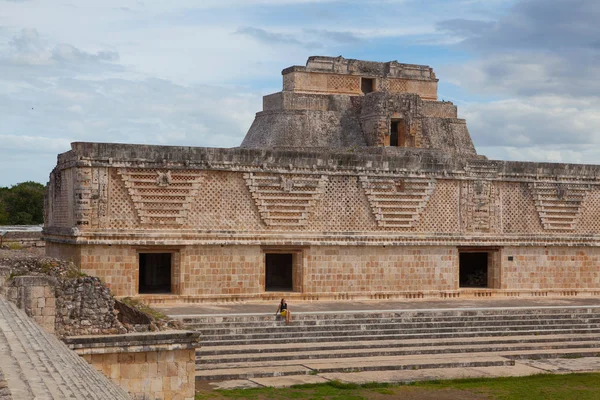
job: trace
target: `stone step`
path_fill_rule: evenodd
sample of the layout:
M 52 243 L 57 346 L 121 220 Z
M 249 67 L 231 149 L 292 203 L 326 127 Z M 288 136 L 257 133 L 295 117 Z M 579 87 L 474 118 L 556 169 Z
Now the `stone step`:
M 66 348 L 55 336 L 46 333 L 30 319 L 26 317 L 18 319 L 21 330 L 20 339 L 26 339 L 28 346 L 36 353 L 30 354 L 30 359 L 36 363 L 38 370 L 44 378 L 44 382 L 51 392 L 51 398 L 59 399 L 72 397 L 77 398 L 101 399 L 111 393 L 111 388 L 115 385 L 110 385 L 102 390 L 88 391 L 93 382 L 100 387 L 106 383 L 106 378 L 91 368 L 86 362 Z
M 584 348 L 569 348 L 567 349 L 539 349 L 517 350 L 504 350 L 493 353 L 485 351 L 465 353 L 461 352 L 455 353 L 431 354 L 392 355 L 384 356 L 360 357 L 330 358 L 320 358 L 300 360 L 266 360 L 232 363 L 213 363 L 207 364 L 197 363 L 197 372 L 217 371 L 222 369 L 251 368 L 258 370 L 268 367 L 287 366 L 299 364 L 314 369 L 320 369 L 314 365 L 323 364 L 329 364 L 337 366 L 345 364 L 352 366 L 376 361 L 383 366 L 401 361 L 427 360 L 428 363 L 434 362 L 441 363 L 449 359 L 460 358 L 466 360 L 477 360 L 483 357 L 500 357 L 512 360 L 518 359 L 575 357 L 595 357 L 600 355 L 600 350 Z M 342 372 L 333 370 L 328 372 Z
M 342 358 L 363 357 L 398 356 L 421 355 L 429 354 L 433 355 L 477 353 L 481 352 L 496 353 L 506 351 L 543 350 L 585 349 L 589 351 L 599 351 L 600 341 L 550 342 L 544 343 L 476 344 L 465 342 L 453 345 L 423 346 L 416 345 L 411 347 L 397 348 L 391 347 L 379 349 L 342 349 L 332 348 L 325 351 L 309 351 L 298 349 L 294 352 L 268 353 L 258 353 L 251 355 L 230 354 L 226 355 L 221 354 L 212 356 L 200 355 L 197 359 L 198 364 L 197 369 L 206 369 L 219 368 L 224 365 L 235 363 L 260 362 L 282 361 Z
M 470 344 L 491 345 L 533 343 L 541 344 L 555 342 L 562 342 L 566 343 L 578 341 L 583 342 L 600 340 L 598 334 L 578 334 L 574 335 L 551 335 L 541 336 L 537 335 L 523 336 L 480 337 L 435 339 L 415 339 L 393 340 L 363 341 L 341 342 L 318 342 L 296 343 L 292 346 L 274 346 L 270 344 L 238 345 L 229 345 L 202 347 L 196 350 L 197 357 L 236 354 L 252 354 L 281 353 L 301 351 L 320 351 L 325 352 L 337 349 L 355 350 L 360 349 L 407 348 L 415 346 L 449 346 L 461 344 L 466 341 Z
M 415 339 L 393 340 L 362 341 L 342 342 L 296 343 L 292 346 L 274 346 L 270 344 L 230 345 L 203 347 L 196 350 L 197 357 L 234 354 L 281 353 L 300 351 L 328 351 L 335 349 L 355 350 L 360 349 L 382 349 L 390 347 L 397 348 L 407 348 L 415 346 L 451 346 L 461 344 L 466 341 L 470 344 L 492 345 L 509 344 L 562 342 L 566 343 L 579 341 L 583 342 L 600 340 L 597 334 L 578 334 L 576 335 L 545 335 L 485 337 L 481 337 L 434 339 Z
M 320 319 L 310 320 L 304 319 L 298 320 L 294 318 L 292 326 L 311 326 L 334 325 L 367 324 L 371 325 L 377 323 L 399 323 L 409 321 L 413 323 L 418 323 L 466 322 L 470 321 L 482 323 L 486 323 L 490 321 L 504 321 L 525 320 L 542 321 L 547 319 L 554 320 L 559 320 L 596 319 L 600 320 L 600 313 L 587 313 L 583 314 L 555 314 L 539 315 L 523 314 L 505 315 L 447 316 L 434 318 L 430 317 L 421 317 L 407 318 L 401 317 L 379 318 L 328 319 Z M 265 320 L 244 322 L 224 322 L 218 323 L 218 328 L 222 329 L 229 328 L 250 328 L 254 329 L 262 327 L 281 327 L 284 322 L 283 318 L 276 318 L 272 315 L 269 320 Z M 201 329 L 208 327 L 215 329 L 215 323 L 197 323 L 184 320 L 183 322 L 187 329 Z
M 600 314 L 600 306 L 580 307 L 548 307 L 526 308 L 498 308 L 476 309 L 450 309 L 428 310 L 396 310 L 373 312 L 369 311 L 305 313 L 293 313 L 294 321 L 300 321 L 362 319 L 401 318 L 436 318 L 452 316 L 486 316 L 521 315 L 543 315 L 570 314 L 574 316 L 589 314 Z M 183 324 L 195 323 L 200 324 L 212 324 L 265 321 L 273 321 L 274 313 L 262 313 L 260 314 L 216 315 L 206 315 L 190 317 L 179 317 Z
M 309 336 L 305 335 L 293 338 L 294 343 L 308 343 L 342 341 L 370 341 L 389 340 L 422 339 L 472 337 L 509 336 L 516 335 L 543 335 L 566 334 L 600 334 L 600 329 L 596 328 L 575 329 L 571 328 L 565 329 L 556 329 L 538 330 L 534 328 L 532 329 L 513 331 L 498 330 L 461 332 L 439 332 L 402 334 L 398 333 L 378 334 L 371 332 L 368 334 L 356 334 L 333 336 Z M 279 344 L 291 343 L 292 339 L 285 335 L 278 337 L 272 337 L 272 335 L 263 335 L 263 338 L 248 338 L 244 337 L 240 338 L 230 337 L 223 339 L 212 337 L 203 337 L 201 340 L 201 346 L 206 347 L 225 345 Z
M 228 380 L 297 375 L 307 375 L 322 372 L 347 372 L 370 371 L 407 370 L 443 368 L 455 368 L 514 365 L 514 361 L 506 358 L 491 356 L 486 356 L 477 359 L 460 357 L 439 360 L 430 358 L 394 359 L 379 359 L 367 361 L 361 360 L 355 360 L 336 363 L 323 362 L 305 363 L 301 365 L 282 365 L 274 367 L 269 365 L 265 365 L 258 369 L 254 367 L 245 367 L 227 368 L 196 371 L 196 381 Z
M 4 373 L 14 399 L 65 399 L 69 398 L 84 399 L 128 399 L 129 397 L 123 390 L 112 383 L 83 360 L 52 335 L 46 332 L 12 304 L 0 298 L 0 363 L 0 367 Z
M 509 362 L 519 358 L 541 358 L 595 356 L 600 354 L 600 307 L 568 307 L 557 307 L 418 310 L 402 310 L 294 313 L 292 323 L 287 325 L 270 314 L 204 316 L 181 318 L 185 325 L 202 333 L 201 348 L 196 352 L 197 380 L 217 380 L 363 371 L 390 371 L 408 369 L 440 368 L 497 365 L 514 365 Z
M 437 327 L 409 328 L 403 329 L 396 327 L 380 329 L 370 329 L 359 327 L 353 327 L 353 329 L 341 330 L 331 330 L 327 329 L 317 330 L 312 330 L 307 332 L 282 329 L 274 332 L 212 335 L 203 335 L 201 339 L 201 343 L 221 341 L 268 339 L 286 339 L 290 341 L 298 339 L 303 339 L 307 337 L 350 337 L 362 335 L 383 336 L 397 334 L 402 334 L 408 336 L 447 333 L 456 333 L 460 334 L 471 333 L 485 334 L 485 332 L 503 332 L 510 335 L 512 332 L 529 331 L 534 330 L 540 332 L 547 330 L 567 329 L 572 330 L 585 330 L 600 329 L 599 324 L 562 324 L 540 325 L 533 324 L 523 325 L 512 325 L 457 327 Z
M 522 319 L 494 320 L 483 323 L 480 321 L 442 321 L 420 322 L 416 323 L 399 321 L 395 322 L 380 322 L 356 324 L 324 324 L 314 325 L 294 324 L 284 325 L 283 323 L 273 326 L 241 327 L 232 326 L 227 328 L 216 327 L 206 328 L 204 327 L 193 329 L 207 336 L 228 335 L 258 334 L 279 333 L 283 332 L 292 333 L 306 333 L 320 331 L 368 331 L 391 330 L 395 329 L 406 331 L 417 329 L 479 328 L 488 324 L 492 324 L 498 327 L 502 327 L 527 325 L 530 326 L 534 324 L 541 327 L 569 325 L 579 325 L 583 324 L 600 326 L 600 318 L 591 318 L 581 319 L 550 319 L 536 320 Z

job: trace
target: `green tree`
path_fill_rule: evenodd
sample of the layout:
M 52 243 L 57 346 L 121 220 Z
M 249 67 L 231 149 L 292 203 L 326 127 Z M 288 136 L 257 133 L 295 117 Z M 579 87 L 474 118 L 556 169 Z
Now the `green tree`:
M 5 188 L 0 188 L 0 224 L 22 225 L 39 224 L 43 223 L 43 211 L 45 187 L 39 183 L 28 181 L 13 186 L 9 189 Z
M 8 213 L 7 213 L 5 204 L 4 200 L 9 191 L 9 189 L 5 187 L 0 187 L 0 225 L 6 225 L 9 223 L 8 220 Z

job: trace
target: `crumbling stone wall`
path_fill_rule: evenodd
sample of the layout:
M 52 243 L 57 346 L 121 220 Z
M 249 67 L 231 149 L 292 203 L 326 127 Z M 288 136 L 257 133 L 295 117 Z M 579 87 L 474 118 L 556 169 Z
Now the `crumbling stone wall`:
M 99 278 L 87 276 L 63 281 L 56 288 L 57 307 L 56 318 L 56 334 L 62 337 L 67 336 L 127 333 L 127 329 L 120 323 L 114 310 L 115 301 L 107 287 L 103 284 Z
M 45 246 L 45 242 L 42 239 L 41 231 L 13 231 L 3 232 L 0 228 L 0 248 L 9 248 L 13 247 L 22 248 L 34 248 L 39 247 L 43 248 Z
M 3 294 L 48 331 L 60 337 L 79 335 L 114 334 L 127 332 L 126 328 L 120 323 L 114 310 L 114 299 L 109 290 L 98 277 L 80 276 L 79 270 L 72 263 L 45 257 L 37 257 L 29 255 L 16 256 L 14 252 L 12 258 L 0 258 L 0 264 L 4 265 L 3 272 L 3 284 L 0 288 L 0 294 Z

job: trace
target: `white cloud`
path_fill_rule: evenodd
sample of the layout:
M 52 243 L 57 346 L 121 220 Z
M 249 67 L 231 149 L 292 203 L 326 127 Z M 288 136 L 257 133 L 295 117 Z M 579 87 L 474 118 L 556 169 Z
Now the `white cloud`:
M 306 0 L 177 0 L 169 2 L 158 0 L 71 0 L 67 3 L 45 0 L 18 2 L 0 1 L 0 136 L 13 147 L 20 144 L 14 137 L 22 136 L 27 145 L 11 152 L 0 145 L 0 169 L 10 164 L 20 175 L 0 176 L 0 186 L 31 179 L 31 165 L 41 165 L 35 179 L 45 180 L 58 152 L 68 150 L 67 142 L 81 140 L 233 147 L 240 143 L 256 111 L 261 110 L 261 96 L 281 88 L 280 69 L 302 63 L 314 53 L 352 57 L 368 53 L 368 58 L 408 62 L 407 53 L 427 64 L 430 49 L 422 45 L 448 46 L 450 56 L 456 48 L 449 45 L 466 38 L 460 51 L 469 50 L 476 58 L 453 69 L 435 69 L 470 91 L 504 96 L 507 100 L 461 107 L 480 153 L 507 157 L 588 160 L 598 140 L 596 131 L 598 103 L 598 53 L 593 51 L 596 36 L 594 7 L 586 9 L 587 16 L 554 0 L 452 0 L 430 0 L 425 7 L 418 0 L 334 1 Z M 446 24 L 446 32 L 436 31 L 436 21 L 450 16 L 456 20 Z M 561 12 L 577 23 L 559 25 Z M 510 3 L 517 2 L 506 18 L 498 17 Z M 438 61 L 445 58 L 444 51 L 430 54 Z M 546 15 L 530 7 L 541 4 Z M 237 35 L 246 26 L 255 30 Z M 559 50 L 551 46 L 558 42 L 565 45 Z M 400 53 L 390 56 L 391 47 Z M 484 23 L 464 21 L 479 19 Z M 590 6 L 592 1 L 579 0 Z
M 16 151 L 29 154 L 36 153 L 47 153 L 54 155 L 69 148 L 69 141 L 64 139 L 48 137 L 38 136 L 0 134 L 0 143 L 2 143 L 3 152 L 4 154 Z
M 466 118 L 471 135 L 479 153 L 494 158 L 520 160 L 597 163 L 600 150 L 600 99 L 595 97 L 575 98 L 556 96 L 536 96 L 484 103 L 473 103 L 462 106 L 460 110 L 461 117 Z

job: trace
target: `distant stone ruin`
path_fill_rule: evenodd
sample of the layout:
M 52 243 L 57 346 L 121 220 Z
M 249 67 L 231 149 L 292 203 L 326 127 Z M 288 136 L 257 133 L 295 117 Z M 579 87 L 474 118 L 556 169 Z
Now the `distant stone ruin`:
M 227 149 L 74 142 L 70 151 L 59 155 L 48 185 L 44 233 L 47 254 L 75 261 L 85 273 L 101 277 L 117 296 L 137 296 L 150 303 L 288 299 L 363 299 L 546 296 L 600 296 L 600 166 L 489 160 L 477 155 L 466 126 L 452 103 L 437 101 L 437 78 L 430 67 L 389 62 L 382 63 L 326 57 L 310 57 L 305 67 L 291 67 L 283 70 L 283 91 L 263 97 L 264 103 L 240 148 Z

